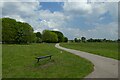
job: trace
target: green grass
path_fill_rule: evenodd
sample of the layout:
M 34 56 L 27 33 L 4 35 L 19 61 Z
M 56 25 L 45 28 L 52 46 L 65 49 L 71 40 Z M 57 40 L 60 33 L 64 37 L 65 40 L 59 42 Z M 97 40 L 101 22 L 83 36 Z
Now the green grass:
M 94 54 L 95 54 L 107 57 L 115 59 L 120 60 L 120 57 L 118 57 L 118 43 L 113 42 L 109 43 L 109 42 L 104 43 L 106 42 L 102 43 L 98 43 L 96 42 L 94 43 L 90 42 L 92 43 L 88 42 L 86 43 L 61 43 L 60 45 L 64 47 L 74 49 L 83 51 L 88 52 Z
M 22 45 L 4 45 L 6 44 L 2 45 L 2 61 L 3 59 L 2 68 L 2 77 L 5 78 L 82 78 L 84 77 L 93 71 L 93 64 L 87 60 L 75 55 L 69 53 L 64 51 L 63 50 L 61 54 L 61 50 L 58 49 L 53 46 L 56 44 L 40 44 Z M 35 60 L 35 57 L 47 55 L 51 55 L 49 54 L 53 55 L 51 60 L 47 59 L 40 60 L 40 62 L 36 64 L 37 60 Z
M 0 78 L 2 78 L 2 44 L 0 44 Z

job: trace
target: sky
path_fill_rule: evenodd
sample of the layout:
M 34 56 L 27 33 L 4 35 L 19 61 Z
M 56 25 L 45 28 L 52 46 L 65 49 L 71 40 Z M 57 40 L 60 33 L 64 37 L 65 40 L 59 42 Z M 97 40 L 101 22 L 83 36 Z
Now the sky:
M 35 32 L 41 32 L 46 29 L 60 31 L 67 37 L 70 39 L 79 38 L 80 38 L 83 36 L 87 38 L 87 39 L 92 38 L 96 38 L 105 39 L 103 38 L 109 39 L 113 39 L 113 40 L 118 38 L 118 3 L 116 2 L 93 2 L 89 3 L 85 2 L 47 2 L 34 1 L 32 2 L 0 2 L 0 7 L 2 10 L 0 17 L 8 17 L 18 20 L 16 21 L 26 22 L 30 24 L 33 28 Z

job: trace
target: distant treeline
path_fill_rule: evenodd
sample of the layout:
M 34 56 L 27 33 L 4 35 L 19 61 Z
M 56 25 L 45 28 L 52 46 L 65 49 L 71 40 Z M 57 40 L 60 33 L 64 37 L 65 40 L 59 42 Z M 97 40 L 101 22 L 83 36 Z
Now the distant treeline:
M 105 39 L 92 39 L 94 38 L 87 39 L 84 37 L 80 37 L 82 38 L 74 38 L 74 40 L 69 40 L 69 42 L 120 42 L 120 39 L 116 40 L 108 40 L 104 38 Z
M 68 38 L 64 36 L 62 32 L 59 31 L 45 30 L 41 33 L 39 32 L 34 33 L 34 31 L 30 24 L 23 22 L 18 22 L 14 19 L 8 18 L 2 18 L 0 19 L 2 23 L 2 43 L 13 44 L 19 44 L 34 43 L 40 43 L 44 42 L 49 43 L 66 42 L 68 41 Z

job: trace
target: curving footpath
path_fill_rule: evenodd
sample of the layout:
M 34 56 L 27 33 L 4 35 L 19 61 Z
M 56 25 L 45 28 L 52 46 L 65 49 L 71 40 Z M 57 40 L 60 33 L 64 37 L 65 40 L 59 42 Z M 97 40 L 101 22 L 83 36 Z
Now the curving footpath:
M 92 54 L 85 52 L 80 51 L 71 49 L 69 49 L 59 46 L 59 43 L 58 43 L 54 46 L 57 48 L 62 49 L 60 50 L 65 50 L 66 51 L 74 54 L 87 59 L 91 61 L 94 65 L 94 71 L 84 78 L 118 78 L 118 62 L 120 62 L 120 61 L 113 59 L 100 56 Z

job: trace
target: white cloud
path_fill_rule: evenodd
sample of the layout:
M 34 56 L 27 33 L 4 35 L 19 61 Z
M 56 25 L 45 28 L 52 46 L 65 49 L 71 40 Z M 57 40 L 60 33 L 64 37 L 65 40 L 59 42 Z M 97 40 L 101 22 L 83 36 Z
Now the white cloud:
M 87 2 L 68 2 L 70 3 L 67 2 L 63 4 L 65 5 L 63 7 L 65 11 L 72 13 L 78 13 L 80 15 L 88 14 L 92 13 L 92 6 L 91 5 L 86 3 Z
M 6 17 L 17 19 L 16 20 L 16 21 L 25 22 L 19 15 L 12 15 L 8 16 L 3 16 Z
M 52 29 L 55 31 L 61 31 L 58 29 Z
M 89 20 L 89 21 L 93 20 L 93 21 L 97 19 L 100 15 L 104 14 L 109 11 L 109 12 L 114 19 L 114 17 L 117 18 L 118 16 L 118 3 L 114 2 L 110 2 L 102 3 L 98 2 L 100 3 L 96 2 L 89 3 L 85 2 L 68 2 L 70 3 L 66 2 L 65 2 L 63 7 L 65 14 L 66 12 L 68 16 L 69 15 L 73 17 L 75 16 L 80 17 L 78 16 L 83 16 Z
M 86 30 L 82 31 L 84 30 L 80 30 L 80 28 L 71 28 L 63 29 L 65 28 L 61 29 L 65 34 L 67 36 L 71 39 L 74 39 L 75 37 L 80 38 L 83 36 L 87 38 L 99 38 L 104 39 L 102 38 L 113 39 L 117 39 L 118 37 L 118 24 L 115 22 L 108 24 L 105 25 L 101 24 L 96 24 L 96 27 L 92 29 Z
M 25 0 L 27 1 L 23 0 L 1 0 L 0 2 L 37 2 L 39 0 Z
M 4 2 L 4 4 L 2 8 L 3 11 L 2 12 L 3 16 L 9 14 L 10 15 L 14 15 L 27 16 L 33 16 L 35 14 L 35 10 L 39 7 L 39 2 Z
M 118 37 L 118 24 L 115 22 L 110 23 L 105 25 L 101 24 L 96 24 L 96 27 L 93 29 L 91 29 L 86 32 L 86 36 L 90 38 L 90 37 L 93 38 L 91 37 L 96 38 L 104 38 L 113 39 L 117 39 Z M 89 34 L 89 35 L 88 36 L 88 34 Z
M 37 2 L 5 2 L 2 7 L 3 7 L 3 17 L 8 16 L 12 18 L 16 19 L 19 21 L 23 21 L 27 22 L 34 28 L 35 32 L 39 31 L 42 32 L 42 30 L 47 29 L 55 30 L 60 31 L 62 31 L 65 35 L 71 39 L 76 38 L 74 37 L 79 37 L 84 36 L 88 38 L 92 37 L 97 38 L 104 38 L 104 37 L 113 39 L 117 38 L 117 22 L 114 22 L 116 21 L 118 16 L 117 13 L 117 9 L 118 9 L 116 5 L 118 3 L 94 3 L 88 4 L 84 2 L 80 3 L 80 2 L 75 3 L 77 2 L 65 2 L 63 6 L 64 11 L 62 12 L 51 12 L 48 10 L 43 10 L 39 9 L 42 7 L 38 4 L 40 3 L 36 1 Z M 95 23 L 96 21 L 101 20 L 105 17 L 98 17 L 100 16 L 107 12 L 107 10 L 110 14 L 115 20 L 115 21 L 110 23 L 108 24 L 103 24 Z M 92 24 L 96 26 L 94 27 L 91 26 L 91 28 L 85 30 L 81 30 L 80 27 L 83 28 L 80 24 L 78 28 L 78 26 L 71 21 L 79 21 L 79 18 L 80 20 L 82 16 L 85 20 L 85 23 L 88 24 Z M 75 26 L 68 26 L 72 23 Z
M 71 27 L 67 28 L 66 27 L 64 28 L 59 29 L 65 34 L 65 36 L 69 37 L 69 39 L 73 39 L 77 37 L 78 38 L 82 37 L 83 36 L 87 37 L 85 36 L 85 32 L 80 30 L 79 28 L 69 28 Z
M 85 36 L 88 38 L 92 37 L 95 38 L 104 38 L 113 39 L 117 39 L 118 28 L 117 23 L 118 25 L 117 19 L 118 21 L 118 3 L 108 3 L 110 2 L 104 3 L 92 3 L 88 4 L 84 2 L 72 2 L 68 3 L 66 2 L 63 7 L 64 8 L 64 12 L 69 16 L 70 16 L 75 20 L 76 18 L 81 19 L 81 16 L 84 17 L 85 20 L 84 20 L 86 24 L 92 24 L 96 27 L 91 26 L 91 27 L 88 31 L 87 29 L 85 30 L 81 30 L 81 29 L 77 27 L 78 28 L 71 27 L 70 31 L 74 37 L 78 37 Z M 109 13 L 112 18 L 113 22 L 112 22 L 105 24 L 99 23 L 95 23 L 98 22 L 100 20 L 102 20 L 106 17 L 101 17 L 102 14 L 103 16 L 106 12 L 107 13 L 108 11 Z M 79 27 L 82 27 L 80 24 Z M 67 34 L 68 36 L 70 35 L 68 34 Z M 71 38 L 73 38 L 72 36 Z
M 105 7 L 106 4 L 100 3 L 93 3 L 79 2 L 69 2 L 71 3 L 66 2 L 66 4 L 65 2 L 63 7 L 66 14 L 67 12 L 67 15 L 69 15 L 73 17 L 77 16 L 78 17 L 82 16 L 89 20 L 89 21 L 93 20 L 93 21 L 98 18 L 98 17 L 108 11 L 107 10 Z
M 44 26 L 48 26 L 49 29 L 54 29 L 59 30 L 59 28 L 63 27 L 63 26 L 67 19 L 68 21 L 69 17 L 69 16 L 64 15 L 64 13 L 60 12 L 53 12 L 53 13 L 48 10 L 40 10 L 38 16 L 39 14 L 40 19 L 41 19 L 43 20 L 39 22 L 39 26 L 42 26 L 40 27 Z M 45 28 L 44 27 L 44 29 L 45 29 Z

